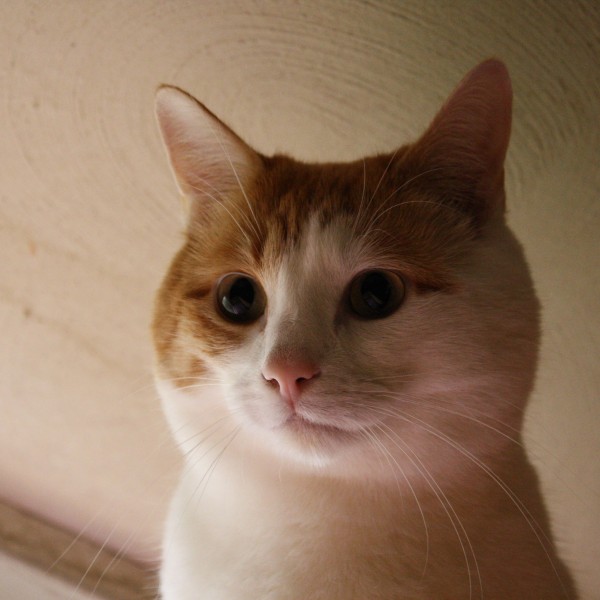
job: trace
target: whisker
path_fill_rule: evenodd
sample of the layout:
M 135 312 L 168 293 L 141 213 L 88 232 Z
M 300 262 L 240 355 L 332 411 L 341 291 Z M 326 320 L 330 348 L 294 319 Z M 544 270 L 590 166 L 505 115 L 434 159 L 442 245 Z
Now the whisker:
M 387 459 L 389 464 L 392 469 L 399 493 L 403 497 L 402 491 L 394 469 L 391 463 L 392 461 L 407 484 L 419 511 L 425 532 L 426 546 L 424 568 L 423 566 L 422 577 L 426 574 L 429 558 L 430 547 L 429 530 L 421 504 L 414 488 L 411 482 L 400 465 L 395 458 L 381 441 L 372 433 L 365 429 L 364 433 L 370 436 L 373 442 L 377 442 L 377 446 Z M 381 426 L 376 426 L 377 429 L 387 436 L 387 435 Z
M 473 590 L 473 586 L 470 563 L 465 545 L 463 542 L 463 534 L 472 557 L 478 579 L 481 598 L 483 598 L 483 589 L 481 575 L 476 556 L 468 534 L 461 520 L 447 496 L 418 456 L 408 445 L 403 444 L 406 450 L 398 444 L 402 441 L 389 426 L 383 424 L 379 426 L 386 429 L 389 433 L 386 434 L 388 438 L 407 458 L 422 476 L 427 483 L 447 515 L 456 534 L 465 560 L 469 587 L 469 599 L 472 598 Z M 407 451 L 411 453 L 414 459 L 409 456 Z M 381 430 L 384 434 L 386 433 L 382 428 Z
M 366 160 L 363 158 L 362 162 L 363 166 L 363 184 L 360 202 L 359 207 L 354 218 L 352 226 L 352 234 L 355 238 L 357 231 L 357 227 L 360 222 L 362 218 L 362 212 L 364 207 L 364 203 L 366 195 L 366 180 L 367 176 L 366 169 Z
M 201 447 L 202 443 L 206 442 L 208 438 L 201 443 L 194 446 L 190 451 L 186 452 L 186 458 L 183 471 L 180 476 L 180 480 L 185 478 L 189 473 L 195 469 L 207 455 L 225 441 L 225 446 L 218 452 L 216 457 L 211 462 L 188 499 L 180 513 L 178 522 L 173 527 L 173 531 L 181 527 L 183 515 L 187 510 L 196 495 L 206 479 L 211 474 L 219 459 L 234 440 L 242 426 L 236 426 L 225 435 L 220 438 L 202 453 L 198 455 L 196 451 Z M 221 423 L 217 431 L 221 430 L 225 423 Z M 168 548 L 163 548 L 163 553 L 168 553 Z
M 111 542 L 126 516 L 121 514 L 117 517 L 94 556 L 93 556 L 71 594 L 76 594 L 81 588 L 97 562 L 111 544 Z M 97 512 L 77 533 L 69 544 L 45 571 L 49 574 L 82 538 L 104 513 L 106 513 L 118 494 L 114 493 L 113 499 L 106 502 L 106 508 Z M 121 559 L 137 537 L 133 531 L 120 546 L 113 555 L 96 580 L 92 593 L 98 590 L 106 573 Z M 194 446 L 193 451 L 218 431 L 227 417 L 223 417 L 202 430 L 196 432 L 188 439 L 178 443 L 180 446 L 200 436 L 212 428 L 217 428 Z M 173 439 L 171 434 L 166 433 L 152 449 L 149 455 L 147 464 L 151 464 L 151 457 L 158 454 L 167 443 L 172 443 Z M 217 385 L 210 382 L 205 381 L 188 387 L 201 387 L 207 385 Z M 148 486 L 154 485 L 165 474 L 161 473 L 150 482 Z M 126 398 L 151 386 L 144 386 L 127 394 Z M 149 513 L 141 524 L 147 523 L 153 516 Z M 168 489 L 163 492 L 164 496 L 170 495 L 171 491 Z M 187 379 L 183 378 L 171 378 L 171 381 Z M 185 428 L 185 423 L 174 434 Z
M 391 156 L 382 174 L 379 179 L 374 191 L 373 192 L 369 201 L 369 206 L 371 201 L 373 200 L 387 173 L 398 153 L 401 148 L 397 148 Z
M 68 545 L 59 555 L 47 568 L 45 572 L 49 575 L 81 539 L 84 539 L 91 527 L 99 520 L 101 516 L 108 514 L 109 508 L 121 493 L 120 489 L 110 497 L 103 509 L 99 509 L 79 530 Z M 151 459 L 162 451 L 166 445 L 172 443 L 172 436 L 166 432 L 152 449 L 148 456 L 148 460 L 146 464 L 152 464 Z M 124 517 L 120 516 L 115 523 L 109 535 L 109 539 L 123 521 Z M 93 561 L 79 582 L 82 586 L 83 581 L 93 565 Z M 151 486 L 164 475 L 161 474 L 153 479 L 148 485 Z M 100 552 L 109 544 L 107 540 L 102 546 Z
M 411 404 L 419 407 L 420 409 L 435 412 L 441 412 L 466 419 L 490 430 L 517 445 L 523 447 L 520 437 L 514 437 L 504 432 L 490 424 L 475 416 L 445 407 L 438 404 L 425 404 L 419 399 L 412 399 L 403 394 L 402 401 L 403 404 Z M 519 429 L 503 422 L 480 411 L 476 411 L 480 416 L 484 416 L 488 419 L 518 434 L 521 433 Z M 389 398 L 397 401 L 397 397 L 387 392 L 375 390 L 370 395 Z M 450 402 L 440 399 L 436 399 L 437 402 L 444 402 L 450 405 Z
M 233 431 L 228 438 L 224 447 L 217 455 L 210 464 L 206 473 L 201 479 L 193 495 L 196 495 L 203 481 L 204 481 L 204 485 L 199 495 L 196 500 L 199 502 L 208 486 L 211 477 L 219 461 L 226 451 L 231 445 L 237 436 L 242 426 L 238 425 Z
M 499 476 L 487 465 L 483 461 L 473 454 L 462 445 L 451 438 L 432 425 L 413 415 L 409 415 L 398 411 L 386 411 L 390 414 L 405 421 L 421 428 L 450 446 L 467 458 L 494 481 L 512 502 L 523 517 L 536 537 L 548 560 L 561 586 L 566 593 L 566 587 L 551 556 L 549 549 L 551 542 L 547 535 L 528 509 L 520 499 L 512 490 L 500 476 Z
M 208 192 L 204 189 L 192 186 L 194 190 L 195 189 L 206 195 L 221 206 L 229 215 L 237 226 L 242 234 L 245 238 L 248 244 L 252 244 L 246 231 L 238 220 L 233 214 L 227 205 L 214 195 Z M 209 182 L 206 182 L 203 178 L 199 178 L 207 183 L 211 187 Z M 242 213 L 239 213 L 244 217 L 246 216 Z M 251 226 L 251 222 L 247 224 Z M 219 195 L 221 195 L 219 191 Z
M 70 598 L 72 598 L 81 588 L 97 562 L 109 547 L 114 535 L 126 517 L 122 513 L 114 522 L 108 533 L 92 558 L 89 562 L 87 568 L 81 576 L 77 584 L 72 591 Z M 97 579 L 92 591 L 93 594 L 99 587 L 105 575 L 123 556 L 127 548 L 131 546 L 137 535 L 133 532 L 128 535 L 125 541 L 112 557 Z M 52 564 L 48 568 L 45 572 L 50 573 L 68 553 L 80 539 L 82 539 L 86 532 L 100 516 L 104 512 L 100 510 L 78 533 L 67 547 Z M 161 443 L 154 447 L 150 456 L 157 453 L 167 442 L 171 441 L 171 436 L 165 436 Z M 153 479 L 148 485 L 150 487 L 165 474 L 160 474 Z M 152 515 L 147 514 L 144 519 L 139 525 L 143 525 L 149 521 Z M 168 494 L 170 490 L 164 490 L 164 496 Z M 106 504 L 106 511 L 112 502 Z M 112 498 L 116 499 L 117 493 Z
M 416 180 L 426 175 L 428 175 L 434 172 L 442 170 L 439 166 L 438 168 L 432 168 L 421 172 L 405 181 L 405 182 L 393 191 L 384 201 L 385 203 L 392 198 L 396 194 L 401 191 Z
M 368 232 L 372 233 L 373 229 L 372 229 L 376 222 L 387 213 L 399 207 L 407 206 L 412 204 L 425 205 L 429 205 L 451 211 L 462 217 L 462 215 L 458 209 L 450 205 L 429 200 L 404 200 L 386 207 L 384 204 L 372 217 L 369 224 Z M 403 188 L 399 188 L 398 191 Z
M 381 185 L 384 180 L 387 173 L 400 149 L 401 148 L 397 148 L 391 156 L 385 168 L 382 173 L 374 190 L 370 196 L 365 206 L 365 212 L 367 212 L 371 205 Z M 364 228 L 368 233 L 371 225 L 371 218 Z M 365 170 L 365 183 L 366 181 L 366 165 L 363 161 L 363 165 Z M 354 223 L 358 223 L 358 219 L 356 219 Z M 361 208 L 363 204 L 361 199 Z
M 226 157 L 232 171 L 254 221 L 254 224 L 250 223 L 251 226 L 256 236 L 260 238 L 260 224 L 252 207 L 252 205 L 236 170 L 230 155 L 222 140 L 211 123 L 208 123 L 210 129 L 217 140 L 225 157 Z

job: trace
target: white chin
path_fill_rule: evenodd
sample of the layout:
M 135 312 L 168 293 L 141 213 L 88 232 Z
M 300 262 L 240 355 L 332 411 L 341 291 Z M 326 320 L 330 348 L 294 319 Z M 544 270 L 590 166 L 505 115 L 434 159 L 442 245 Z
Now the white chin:
M 356 445 L 360 440 L 358 435 L 335 427 L 311 423 L 301 418 L 293 417 L 283 424 L 266 432 L 262 432 L 263 438 L 267 439 L 271 447 L 281 456 L 297 465 L 320 470 L 329 468 L 339 461 L 343 461 L 346 453 L 349 448 Z

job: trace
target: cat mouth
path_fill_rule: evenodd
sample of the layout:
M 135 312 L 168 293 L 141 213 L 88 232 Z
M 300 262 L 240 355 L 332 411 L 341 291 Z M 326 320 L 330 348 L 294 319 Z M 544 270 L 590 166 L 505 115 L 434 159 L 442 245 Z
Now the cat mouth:
M 358 432 L 330 424 L 316 421 L 294 412 L 276 428 L 287 443 L 283 446 L 291 451 L 294 457 L 304 464 L 307 460 L 309 464 L 321 467 L 337 456 L 340 451 L 354 446 L 361 438 Z
M 337 436 L 347 436 L 351 435 L 351 432 L 336 426 L 328 424 L 320 423 L 310 420 L 303 416 L 297 413 L 293 413 L 282 423 L 282 427 L 295 431 L 302 434 L 315 434 Z

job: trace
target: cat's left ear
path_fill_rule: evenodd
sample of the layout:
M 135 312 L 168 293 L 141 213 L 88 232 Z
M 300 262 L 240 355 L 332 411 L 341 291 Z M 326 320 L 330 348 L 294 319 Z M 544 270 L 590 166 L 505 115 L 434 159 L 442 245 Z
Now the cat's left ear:
M 204 211 L 211 202 L 221 203 L 234 194 L 243 194 L 248 185 L 256 176 L 262 165 L 260 155 L 256 152 L 197 100 L 185 92 L 175 87 L 163 86 L 158 91 L 156 97 L 156 114 L 162 136 L 179 189 L 187 197 L 195 201 L 196 210 Z
M 477 222 L 482 223 L 494 215 L 502 216 L 504 212 L 504 162 L 509 141 L 511 124 L 512 90 L 509 74 L 504 64 L 497 59 L 489 59 L 471 70 L 455 89 L 440 110 L 424 134 L 413 146 L 423 170 L 430 169 L 434 180 L 439 178 L 440 184 L 444 185 L 452 203 L 462 210 L 471 214 Z

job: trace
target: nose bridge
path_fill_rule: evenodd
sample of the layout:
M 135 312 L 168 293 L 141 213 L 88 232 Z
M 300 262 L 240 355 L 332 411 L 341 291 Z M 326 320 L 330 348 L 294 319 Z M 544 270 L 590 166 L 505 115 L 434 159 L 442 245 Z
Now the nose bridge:
M 306 311 L 288 311 L 269 322 L 269 333 L 265 350 L 267 360 L 277 360 L 287 362 L 293 362 L 300 359 L 316 363 L 320 362 L 325 345 L 324 328 L 319 327 L 317 316 Z
M 300 359 L 316 364 L 320 362 L 326 349 L 329 332 L 327 313 L 327 306 L 319 299 L 320 295 L 314 281 L 311 282 L 301 268 L 284 278 L 278 286 L 278 292 L 269 312 L 266 329 L 265 344 L 265 360 L 275 359 L 290 362 Z

